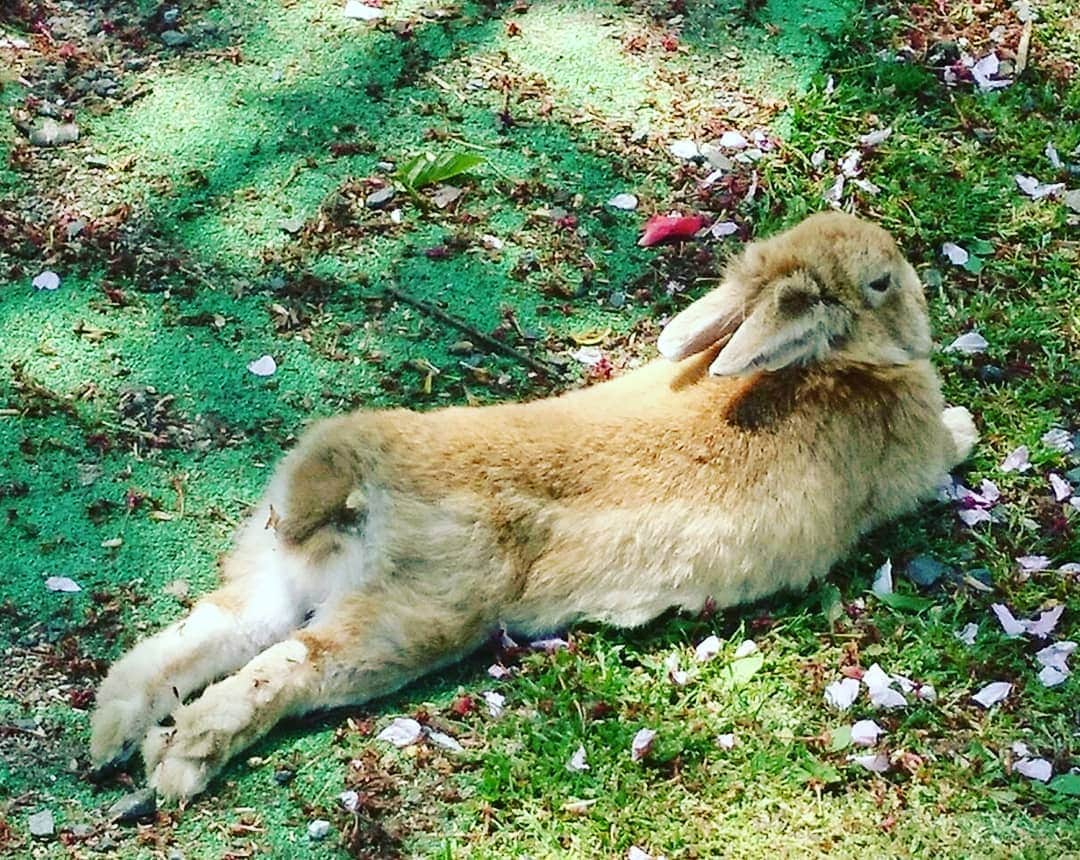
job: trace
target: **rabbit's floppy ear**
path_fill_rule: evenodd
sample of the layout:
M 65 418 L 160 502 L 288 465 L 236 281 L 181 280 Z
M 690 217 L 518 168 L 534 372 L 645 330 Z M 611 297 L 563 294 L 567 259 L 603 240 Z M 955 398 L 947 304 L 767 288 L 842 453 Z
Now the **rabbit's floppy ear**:
M 725 284 L 696 301 L 674 317 L 665 327 L 658 338 L 657 346 L 662 356 L 673 361 L 678 361 L 703 351 L 723 340 L 733 332 L 745 316 L 744 304 L 730 285 Z
M 709 371 L 712 376 L 738 376 L 757 371 L 773 371 L 796 364 L 805 364 L 823 358 L 830 350 L 835 341 L 845 334 L 849 321 L 848 313 L 842 307 L 815 302 L 793 317 L 786 314 L 773 302 L 762 302 L 739 326 L 711 365 Z

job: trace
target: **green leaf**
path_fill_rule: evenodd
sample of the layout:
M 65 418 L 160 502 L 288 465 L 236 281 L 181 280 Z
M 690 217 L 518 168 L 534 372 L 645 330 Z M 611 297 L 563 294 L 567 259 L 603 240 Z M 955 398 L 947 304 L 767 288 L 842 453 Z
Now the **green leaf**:
M 830 731 L 829 752 L 838 752 L 850 746 L 852 742 L 851 732 L 852 728 L 849 724 L 834 729 Z
M 1080 796 L 1080 773 L 1069 773 L 1059 775 L 1051 780 L 1047 785 L 1050 790 L 1054 792 L 1071 796 Z
M 829 584 L 825 584 L 821 590 L 821 608 L 824 615 L 830 625 L 840 618 L 843 613 L 843 608 L 840 591 L 835 585 Z
M 878 599 L 883 603 L 891 608 L 901 610 L 909 610 L 917 612 L 922 611 L 935 604 L 932 599 L 909 595 L 894 593 L 889 594 L 878 595 Z
M 469 171 L 485 162 L 485 157 L 477 153 L 469 152 L 458 152 L 444 153 L 438 156 L 425 152 L 401 164 L 393 176 L 410 191 L 415 192 L 427 186 L 439 183 Z
M 968 243 L 967 247 L 972 254 L 987 255 L 992 254 L 994 249 L 992 243 L 986 240 L 975 239 Z
M 984 262 L 982 258 L 975 255 L 971 254 L 968 259 L 963 265 L 964 269 L 971 273 L 976 274 L 980 273 L 984 267 Z
M 740 687 L 746 684 L 755 673 L 760 670 L 764 663 L 764 657 L 760 653 L 737 659 L 721 669 L 720 676 L 725 687 Z

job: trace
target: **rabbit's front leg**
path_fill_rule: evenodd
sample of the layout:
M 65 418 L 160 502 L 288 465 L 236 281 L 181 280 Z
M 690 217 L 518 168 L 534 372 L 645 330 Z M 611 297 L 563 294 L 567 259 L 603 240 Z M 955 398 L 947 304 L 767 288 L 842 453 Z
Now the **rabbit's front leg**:
M 230 758 L 269 732 L 279 720 L 318 709 L 358 703 L 392 691 L 432 669 L 457 659 L 481 642 L 486 630 L 471 611 L 448 609 L 428 602 L 423 596 L 401 594 L 396 600 L 383 591 L 377 601 L 357 594 L 315 617 L 310 625 L 261 653 L 235 674 L 207 688 L 200 698 L 174 712 L 174 727 L 150 729 L 142 751 L 150 783 L 162 797 L 184 799 L 202 792 Z
M 97 704 L 91 720 L 91 756 L 95 766 L 104 767 L 128 758 L 149 728 L 183 702 L 184 698 L 217 678 L 236 670 L 273 642 L 283 638 L 302 621 L 303 613 L 282 583 L 269 576 L 243 578 L 229 583 L 201 600 L 187 617 L 140 643 L 113 665 L 97 693 Z

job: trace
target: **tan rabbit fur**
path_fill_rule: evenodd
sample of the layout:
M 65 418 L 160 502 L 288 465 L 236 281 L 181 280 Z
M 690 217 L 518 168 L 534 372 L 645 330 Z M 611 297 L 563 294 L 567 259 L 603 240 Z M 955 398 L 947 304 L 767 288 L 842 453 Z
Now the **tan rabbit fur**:
M 164 796 L 185 798 L 202 791 L 230 757 L 270 730 L 282 717 L 376 697 L 472 650 L 499 624 L 527 633 L 549 632 L 584 619 L 635 627 L 674 607 L 695 613 L 711 598 L 721 608 L 804 586 L 824 574 L 868 529 L 914 507 L 969 451 L 977 435 L 966 409 L 944 410 L 937 378 L 927 359 L 931 346 L 921 284 L 886 232 L 849 215 L 816 214 L 788 232 L 749 246 L 717 288 L 674 318 L 659 339 L 663 358 L 615 381 L 532 403 L 432 411 L 363 411 L 316 423 L 283 462 L 224 563 L 223 584 L 181 621 L 138 645 L 114 666 L 99 690 L 91 753 L 98 764 L 123 756 L 140 743 L 150 782 Z M 171 712 L 174 726 L 157 727 Z

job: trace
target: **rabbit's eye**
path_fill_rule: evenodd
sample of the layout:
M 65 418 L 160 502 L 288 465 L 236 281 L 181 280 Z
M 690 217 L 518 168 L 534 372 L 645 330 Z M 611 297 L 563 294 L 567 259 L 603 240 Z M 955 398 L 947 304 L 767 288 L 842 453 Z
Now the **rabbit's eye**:
M 874 292 L 881 293 L 885 292 L 889 287 L 891 283 L 891 277 L 887 274 L 872 281 L 868 284 L 868 289 Z

